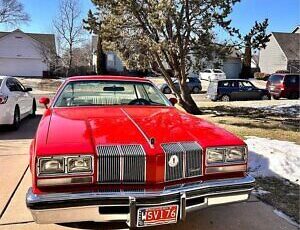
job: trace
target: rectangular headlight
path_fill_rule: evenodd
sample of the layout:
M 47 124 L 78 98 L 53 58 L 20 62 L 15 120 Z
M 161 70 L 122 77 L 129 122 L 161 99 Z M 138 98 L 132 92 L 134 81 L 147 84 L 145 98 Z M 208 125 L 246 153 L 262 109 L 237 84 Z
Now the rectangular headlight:
M 246 159 L 246 149 L 243 147 L 238 147 L 234 148 L 228 149 L 226 154 L 225 161 L 228 162 L 244 162 Z
M 223 163 L 224 161 L 225 155 L 225 151 L 227 150 L 220 148 L 209 148 L 211 149 L 207 149 L 207 163 L 210 164 Z
M 228 147 L 221 147 L 211 148 L 207 148 L 206 152 L 207 152 L 206 157 L 207 159 L 206 158 L 207 165 L 231 164 L 236 163 L 244 163 L 247 159 L 247 151 L 246 147 L 240 146 L 230 146 Z
M 90 156 L 81 156 L 77 157 L 68 157 L 67 162 L 68 173 L 87 173 L 92 172 L 92 157 Z
M 51 158 L 40 158 L 39 161 L 39 174 L 43 175 L 50 174 L 55 174 L 64 173 L 65 169 L 64 168 L 64 158 L 62 157 L 55 157 Z

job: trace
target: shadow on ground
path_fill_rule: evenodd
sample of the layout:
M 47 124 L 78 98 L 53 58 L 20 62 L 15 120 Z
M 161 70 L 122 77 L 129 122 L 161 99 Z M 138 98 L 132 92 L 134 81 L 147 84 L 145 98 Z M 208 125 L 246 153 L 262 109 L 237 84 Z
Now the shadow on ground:
M 13 130 L 8 126 L 0 126 L 0 140 L 11 140 L 26 139 L 30 139 L 34 138 L 38 125 L 42 116 L 40 115 L 35 116 L 37 117 L 32 118 L 28 117 L 22 120 L 20 128 L 17 130 Z

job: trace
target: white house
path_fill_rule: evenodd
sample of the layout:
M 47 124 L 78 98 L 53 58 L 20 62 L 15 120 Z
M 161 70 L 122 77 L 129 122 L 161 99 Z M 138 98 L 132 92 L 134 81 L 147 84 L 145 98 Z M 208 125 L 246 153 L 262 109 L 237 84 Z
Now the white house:
M 45 34 L 25 33 L 18 29 L 11 32 L 0 32 L 0 75 L 18 76 L 29 77 L 39 77 L 43 76 L 43 71 L 50 71 L 49 54 L 51 52 L 56 52 L 55 40 L 55 36 L 52 34 Z
M 260 51 L 259 61 L 259 65 L 261 72 L 271 74 L 279 70 L 287 70 L 291 72 L 300 72 L 300 27 L 298 26 L 292 33 L 272 32 L 271 35 L 270 40 L 267 44 L 266 48 Z

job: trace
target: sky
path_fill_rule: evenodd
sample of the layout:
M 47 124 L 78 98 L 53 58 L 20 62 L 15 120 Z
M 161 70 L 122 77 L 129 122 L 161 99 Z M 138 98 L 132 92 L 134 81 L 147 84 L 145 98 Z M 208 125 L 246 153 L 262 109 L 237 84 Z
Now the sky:
M 236 4 L 230 17 L 232 20 L 232 25 L 240 29 L 243 34 L 250 30 L 256 20 L 261 21 L 265 18 L 269 18 L 270 24 L 268 28 L 268 32 L 290 32 L 298 25 L 300 25 L 300 0 L 241 0 L 241 2 Z M 17 26 L 25 32 L 38 33 L 53 33 L 54 31 L 52 24 L 53 20 L 57 14 L 59 5 L 59 0 L 18 0 L 24 4 L 25 10 L 30 16 L 32 20 L 28 23 Z M 86 16 L 89 9 L 94 7 L 90 0 L 77 0 L 80 1 L 82 12 L 82 17 Z M 0 31 L 10 31 L 17 28 L 14 27 L 0 26 Z

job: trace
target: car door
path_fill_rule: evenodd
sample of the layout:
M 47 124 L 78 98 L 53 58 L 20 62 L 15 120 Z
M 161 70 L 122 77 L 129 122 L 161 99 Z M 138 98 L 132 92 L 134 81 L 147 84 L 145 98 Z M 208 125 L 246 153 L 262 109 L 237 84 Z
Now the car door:
M 33 99 L 30 93 L 26 91 L 26 87 L 23 86 L 18 80 L 14 79 L 19 88 L 21 89 L 23 93 L 22 96 L 24 98 L 22 98 L 24 105 L 24 109 L 25 113 L 29 113 L 31 111 L 32 107 Z
M 9 97 L 13 99 L 10 100 L 15 104 L 12 106 L 18 105 L 21 113 L 25 110 L 24 109 L 23 105 L 20 100 L 21 94 L 21 93 L 18 87 L 13 79 L 14 78 L 8 78 L 6 81 L 6 86 L 9 91 Z M 13 108 L 12 108 L 13 110 L 15 109 Z
M 235 87 L 234 87 L 235 89 L 233 93 L 232 91 L 232 98 L 235 100 L 245 100 L 249 97 L 249 93 L 247 89 L 244 86 L 243 81 L 237 81 L 235 82 L 234 83 Z
M 244 87 L 245 93 L 245 98 L 243 99 L 250 100 L 256 100 L 261 98 L 261 90 L 260 90 L 256 87 L 249 81 L 243 81 L 242 83 Z
M 16 102 L 16 104 L 18 104 L 20 111 L 21 118 L 26 112 L 26 101 L 24 97 L 24 92 L 22 88 L 20 86 L 15 79 L 11 78 L 7 79 L 9 80 L 11 87 L 10 91 L 12 92 L 15 98 Z

